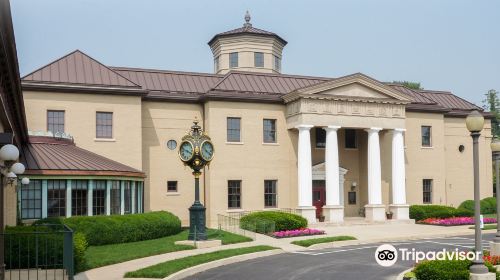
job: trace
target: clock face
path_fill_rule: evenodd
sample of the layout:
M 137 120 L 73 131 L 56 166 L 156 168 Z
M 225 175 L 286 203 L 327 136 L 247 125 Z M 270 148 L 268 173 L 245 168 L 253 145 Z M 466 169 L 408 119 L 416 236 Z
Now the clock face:
M 191 143 L 189 142 L 182 142 L 181 147 L 180 145 L 179 153 L 181 160 L 185 161 L 189 161 L 192 158 L 193 154 L 193 147 Z
M 202 143 L 201 148 L 201 155 L 205 161 L 211 161 L 213 157 L 214 153 L 214 151 L 212 143 L 208 141 L 206 141 Z

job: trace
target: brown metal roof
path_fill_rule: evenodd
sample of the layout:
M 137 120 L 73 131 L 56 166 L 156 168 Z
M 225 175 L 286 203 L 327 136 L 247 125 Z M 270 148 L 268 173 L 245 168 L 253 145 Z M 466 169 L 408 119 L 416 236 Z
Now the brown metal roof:
M 229 72 L 221 81 L 210 90 L 215 91 L 232 91 L 244 93 L 267 94 L 274 94 L 283 95 L 297 89 L 317 84 L 326 81 L 333 80 L 332 78 L 310 77 L 279 74 L 271 74 L 248 72 Z
M 134 68 L 110 67 L 116 72 L 139 85 L 144 89 L 151 91 L 158 91 L 184 93 L 205 93 L 213 87 L 218 81 L 224 77 L 223 75 L 201 73 L 197 73 L 174 71 L 167 71 L 135 68 Z
M 443 107 L 455 110 L 483 110 L 482 108 L 475 105 L 457 96 L 450 92 L 442 91 L 422 90 L 417 91 L 426 98 L 432 100 Z
M 266 36 L 273 37 L 280 41 L 283 45 L 287 45 L 287 41 L 282 38 L 278 35 L 272 32 L 252 27 L 253 26 L 245 26 L 217 34 L 208 42 L 208 45 L 211 45 L 217 38 L 226 37 L 237 35 L 247 34 L 251 35 Z
M 72 140 L 41 136 L 30 136 L 30 142 L 24 146 L 21 161 L 25 164 L 26 168 L 25 174 L 32 175 L 38 174 L 49 175 L 77 175 L 100 176 L 117 176 L 140 177 L 145 177 L 144 173 L 138 170 L 78 147 L 74 144 Z
M 35 82 L 53 83 L 92 86 L 111 87 L 141 88 L 136 84 L 89 56 L 78 50 L 75 51 L 51 63 L 36 70 L 22 78 L 24 82 Z
M 264 73 L 231 71 L 225 75 L 202 73 L 117 67 L 108 67 L 98 62 L 78 50 L 26 76 L 23 80 L 23 87 L 32 89 L 45 90 L 44 86 L 73 83 L 81 85 L 79 92 L 93 92 L 97 90 L 93 85 L 109 86 L 102 92 L 112 93 L 117 90 L 132 89 L 148 99 L 153 100 L 172 100 L 186 102 L 199 102 L 210 99 L 221 99 L 260 102 L 282 102 L 281 96 L 289 93 L 295 90 L 335 79 L 331 78 Z M 481 108 L 449 92 L 410 89 L 406 87 L 388 83 L 389 86 L 413 100 L 411 104 L 407 104 L 407 109 L 422 111 L 446 112 L 452 110 L 481 110 Z

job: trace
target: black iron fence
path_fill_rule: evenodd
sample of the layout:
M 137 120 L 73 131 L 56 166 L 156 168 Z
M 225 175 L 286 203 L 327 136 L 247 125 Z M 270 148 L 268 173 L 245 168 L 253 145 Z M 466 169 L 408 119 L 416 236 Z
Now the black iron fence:
M 65 279 L 72 280 L 74 275 L 73 240 L 73 231 L 65 225 L 59 224 L 44 224 L 24 227 L 15 227 L 13 231 L 7 228 L 4 234 L 5 280 L 23 280 L 27 279 L 54 280 Z

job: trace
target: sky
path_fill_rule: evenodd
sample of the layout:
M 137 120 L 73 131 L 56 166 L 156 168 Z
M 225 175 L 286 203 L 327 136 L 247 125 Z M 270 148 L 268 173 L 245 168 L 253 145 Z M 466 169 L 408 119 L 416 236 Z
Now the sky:
M 106 65 L 213 73 L 213 57 L 207 43 L 215 34 L 243 26 L 245 10 L 250 11 L 252 26 L 276 33 L 289 42 L 283 51 L 282 73 L 314 76 L 335 77 L 361 72 L 381 81 L 405 80 L 419 82 L 425 89 L 448 90 L 480 106 L 488 89 L 500 90 L 500 1 L 471 0 L 351 0 L 347 1 L 238 0 L 184 1 L 147 0 L 11 0 L 11 5 L 21 74 L 24 75 L 76 49 L 81 50 Z

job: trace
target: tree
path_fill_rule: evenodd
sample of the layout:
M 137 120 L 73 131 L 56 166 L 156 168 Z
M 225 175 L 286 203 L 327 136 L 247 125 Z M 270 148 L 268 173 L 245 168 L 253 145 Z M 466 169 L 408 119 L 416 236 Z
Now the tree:
M 423 90 L 425 88 L 421 87 L 421 82 L 402 81 L 393 81 L 394 84 L 397 84 L 402 85 L 411 89 L 419 90 Z
M 491 121 L 492 131 L 492 135 L 495 137 L 500 137 L 500 129 L 499 125 L 500 121 L 500 101 L 498 96 L 499 92 L 493 89 L 491 89 L 485 94 L 486 98 L 483 102 L 483 107 L 484 109 L 489 111 L 493 116 L 492 120 Z

